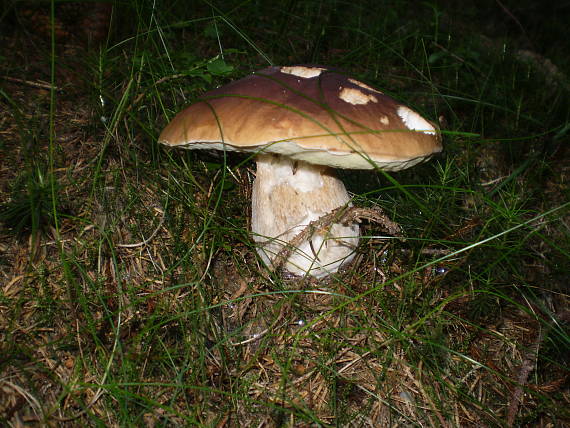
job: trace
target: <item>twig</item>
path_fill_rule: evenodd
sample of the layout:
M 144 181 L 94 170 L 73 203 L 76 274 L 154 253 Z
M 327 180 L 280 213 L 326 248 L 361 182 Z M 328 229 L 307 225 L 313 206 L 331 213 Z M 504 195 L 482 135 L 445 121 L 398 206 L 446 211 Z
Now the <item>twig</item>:
M 230 340 L 229 343 L 233 346 L 239 346 L 253 342 L 258 340 L 262 338 L 266 334 L 270 331 L 273 331 L 278 322 L 280 321 L 284 314 L 284 306 L 281 307 L 279 314 L 270 326 L 259 333 L 254 334 L 248 339 L 235 343 Z M 287 323 L 283 323 L 277 328 L 280 328 Z
M 143 246 L 149 243 L 156 235 L 161 228 L 164 223 L 166 214 L 165 210 L 162 210 L 162 216 L 157 227 L 156 228 L 151 234 L 149 237 L 137 243 L 127 244 L 116 244 L 117 247 L 124 248 L 134 248 Z
M 372 351 L 368 351 L 363 354 L 358 356 L 357 358 L 352 360 L 346 364 L 346 365 L 339 369 L 337 373 L 340 374 L 345 371 L 352 366 L 363 359 L 370 355 Z
M 432 44 L 438 48 L 451 56 L 459 61 L 459 62 L 463 63 L 467 62 L 463 58 L 455 54 L 440 44 L 436 42 L 432 42 Z
M 537 337 L 531 348 L 524 359 L 520 369 L 519 375 L 517 379 L 517 385 L 513 392 L 509 406 L 507 416 L 507 426 L 512 428 L 524 393 L 524 388 L 528 381 L 528 377 L 535 367 L 538 356 L 539 349 L 541 344 L 544 339 L 544 331 L 539 325 L 539 332 Z
M 496 2 L 506 15 L 508 15 L 515 23 L 519 28 L 526 39 L 531 45 L 534 45 L 531 39 L 529 38 L 527 33 L 525 29 L 521 23 L 515 15 L 499 0 L 496 0 Z
M 236 343 L 230 342 L 232 346 L 239 346 L 250 343 L 257 340 L 261 339 L 269 330 L 270 329 L 266 329 L 259 333 L 253 334 L 251 338 L 241 341 Z
M 293 250 L 299 247 L 303 242 L 311 239 L 315 232 L 321 230 L 330 228 L 333 224 L 348 224 L 358 222 L 365 220 L 381 224 L 386 232 L 397 237 L 401 237 L 401 230 L 399 225 L 391 220 L 378 208 L 340 207 L 310 223 L 283 247 L 277 255 L 273 264 L 276 271 L 281 269 Z
M 423 255 L 435 256 L 439 257 L 450 254 L 454 251 L 453 250 L 447 249 L 425 248 L 419 249 L 419 253 Z M 399 250 L 402 254 L 412 254 L 413 252 L 412 250 L 404 248 L 403 248 Z
M 31 81 L 3 75 L 4 76 L 0 76 L 4 80 L 6 80 L 11 82 L 29 86 L 42 89 L 53 90 L 60 92 L 63 90 L 57 86 L 53 86 L 50 84 L 45 82 L 37 81 Z

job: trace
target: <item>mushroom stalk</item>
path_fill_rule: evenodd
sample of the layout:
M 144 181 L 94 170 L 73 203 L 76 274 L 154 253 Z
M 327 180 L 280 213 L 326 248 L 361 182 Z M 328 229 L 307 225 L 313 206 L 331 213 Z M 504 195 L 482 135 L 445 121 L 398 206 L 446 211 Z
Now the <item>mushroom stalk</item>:
M 252 230 L 254 239 L 258 245 L 258 253 L 268 266 L 272 268 L 276 257 L 288 243 L 311 223 L 337 208 L 350 204 L 350 198 L 342 181 L 335 177 L 333 170 L 328 167 L 290 159 L 280 155 L 262 154 L 257 157 L 257 171 L 252 193 Z M 355 224 L 346 225 L 335 223 L 315 231 L 309 238 L 293 249 L 284 266 L 285 270 L 298 275 L 308 274 L 320 278 L 336 272 L 342 264 L 352 260 L 359 240 L 359 227 Z

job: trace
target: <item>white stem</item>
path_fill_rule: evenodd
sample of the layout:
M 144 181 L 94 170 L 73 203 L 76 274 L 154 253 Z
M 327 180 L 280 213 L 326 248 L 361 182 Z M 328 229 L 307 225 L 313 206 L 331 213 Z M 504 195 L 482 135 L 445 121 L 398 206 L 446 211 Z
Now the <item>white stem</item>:
M 350 199 L 343 183 L 334 176 L 334 171 L 325 166 L 313 165 L 306 162 L 291 160 L 283 156 L 262 154 L 257 157 L 257 171 L 252 194 L 252 231 L 254 240 L 258 243 L 258 252 L 266 264 L 271 268 L 273 261 L 286 244 L 306 227 L 310 223 L 339 207 L 349 204 Z M 359 227 L 355 224 L 346 225 L 334 224 L 314 233 L 310 239 L 300 244 L 291 254 L 284 267 L 289 272 L 300 275 L 308 274 L 320 278 L 336 272 L 341 265 L 352 260 L 359 238 Z

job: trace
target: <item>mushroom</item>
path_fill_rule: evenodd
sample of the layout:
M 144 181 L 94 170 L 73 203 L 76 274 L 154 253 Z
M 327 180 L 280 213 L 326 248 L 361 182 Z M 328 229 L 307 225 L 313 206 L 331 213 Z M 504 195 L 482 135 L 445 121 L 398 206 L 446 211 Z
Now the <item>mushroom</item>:
M 251 229 L 259 256 L 270 268 L 274 268 L 283 249 L 312 222 L 342 206 L 350 206 L 351 200 L 342 181 L 335 177 L 333 168 L 402 170 L 421 162 L 442 149 L 440 132 L 437 126 L 414 111 L 379 91 L 353 78 L 321 66 L 298 65 L 266 68 L 246 77 L 206 93 L 196 102 L 178 114 L 159 135 L 159 143 L 190 149 L 212 149 L 255 153 L 257 166 L 256 178 L 253 184 Z M 359 238 L 359 227 L 356 223 L 350 224 L 333 223 L 319 228 L 290 252 L 283 266 L 290 273 L 321 278 L 335 272 L 354 257 Z

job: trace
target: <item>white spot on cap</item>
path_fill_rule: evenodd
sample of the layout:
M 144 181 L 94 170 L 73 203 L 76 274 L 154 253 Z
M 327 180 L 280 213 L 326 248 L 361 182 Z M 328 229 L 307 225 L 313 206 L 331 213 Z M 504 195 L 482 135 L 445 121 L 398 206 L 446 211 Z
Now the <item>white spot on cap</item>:
M 382 92 L 361 82 L 355 79 L 351 78 L 349 78 L 348 81 L 356 85 L 366 89 L 377 93 L 382 94 Z
M 342 88 L 340 91 L 339 96 L 341 99 L 351 104 L 358 105 L 368 104 L 370 101 L 374 102 L 378 102 L 377 98 L 373 95 L 366 94 L 362 92 L 357 89 L 351 88 Z
M 432 125 L 426 120 L 414 111 L 404 106 L 399 106 L 397 110 L 398 115 L 409 129 L 426 133 L 426 134 L 435 135 L 436 131 L 433 125 Z
M 388 126 L 390 122 L 388 117 L 386 115 L 382 115 L 379 120 L 382 124 Z
M 316 67 L 292 66 L 285 66 L 281 68 L 281 72 L 293 75 L 304 78 L 310 78 L 319 76 L 326 69 L 322 68 Z

